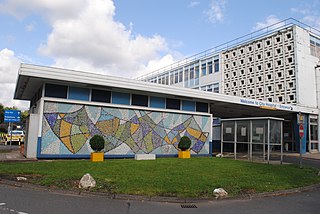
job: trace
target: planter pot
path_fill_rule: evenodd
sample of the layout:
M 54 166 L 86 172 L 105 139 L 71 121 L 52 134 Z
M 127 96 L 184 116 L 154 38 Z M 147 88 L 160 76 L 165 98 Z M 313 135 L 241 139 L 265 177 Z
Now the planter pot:
M 102 152 L 94 152 L 90 154 L 90 158 L 91 162 L 103 162 L 104 160 L 104 153 Z
M 184 158 L 182 159 L 190 158 L 190 150 L 186 150 L 188 151 L 178 151 L 178 158 Z

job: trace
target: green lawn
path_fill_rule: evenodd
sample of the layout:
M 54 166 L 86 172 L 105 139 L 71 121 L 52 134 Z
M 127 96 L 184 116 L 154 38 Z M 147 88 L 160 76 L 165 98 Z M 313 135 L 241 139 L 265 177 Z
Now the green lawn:
M 254 193 L 287 189 L 299 187 L 317 183 L 320 183 L 320 176 L 317 176 L 317 170 L 310 168 L 299 169 L 296 165 L 272 165 L 242 161 L 236 161 L 231 159 L 209 158 L 200 158 L 182 159 L 174 158 L 159 158 L 154 161 L 137 161 L 132 159 L 114 160 L 106 160 L 101 163 L 93 163 L 87 160 L 47 161 L 23 163 L 0 163 L 0 177 L 8 178 L 20 175 L 28 177 L 28 181 L 34 183 L 46 186 L 52 186 L 60 188 L 76 188 L 77 184 L 83 174 L 89 173 L 97 180 L 97 188 L 92 191 L 100 191 L 112 193 L 133 194 L 141 194 L 151 196 L 205 197 L 212 197 L 212 189 L 221 187 L 225 189 L 231 196 L 235 196 L 248 193 Z

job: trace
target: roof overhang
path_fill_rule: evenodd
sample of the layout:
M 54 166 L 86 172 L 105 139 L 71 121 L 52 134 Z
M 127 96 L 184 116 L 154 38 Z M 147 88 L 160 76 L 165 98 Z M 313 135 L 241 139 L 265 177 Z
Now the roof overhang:
M 14 95 L 14 99 L 25 100 L 30 100 L 44 83 L 66 84 L 76 86 L 114 90 L 127 91 L 127 92 L 158 96 L 169 96 L 175 98 L 190 100 L 207 102 L 210 103 L 211 112 L 218 117 L 237 117 L 260 116 L 274 116 L 278 117 L 282 115 L 286 115 L 298 112 L 313 114 L 318 114 L 318 109 L 314 108 L 292 105 L 267 102 L 263 101 L 244 98 L 222 94 L 202 91 L 198 90 L 172 86 L 162 85 L 130 79 L 80 71 L 57 68 L 26 64 L 21 64 L 18 74 L 17 82 Z

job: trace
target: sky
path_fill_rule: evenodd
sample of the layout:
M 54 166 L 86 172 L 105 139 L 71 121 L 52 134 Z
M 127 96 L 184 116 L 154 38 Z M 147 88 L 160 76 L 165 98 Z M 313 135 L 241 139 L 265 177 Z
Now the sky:
M 192 55 L 214 47 L 272 24 L 288 18 L 293 18 L 320 30 L 320 0 L 211 0 L 119 0 L 115 1 L 109 0 L 0 0 L 0 81 L 1 85 L 0 94 L 0 102 L 5 106 L 15 106 L 24 110 L 28 108 L 28 101 L 12 100 L 20 63 L 25 63 L 79 70 L 101 74 L 133 78 L 145 74 Z

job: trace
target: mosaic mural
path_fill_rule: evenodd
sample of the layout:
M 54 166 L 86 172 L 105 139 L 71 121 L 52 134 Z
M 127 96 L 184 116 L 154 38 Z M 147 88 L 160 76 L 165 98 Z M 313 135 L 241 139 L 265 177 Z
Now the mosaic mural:
M 142 153 L 165 154 L 176 154 L 178 142 L 182 136 L 187 136 L 192 140 L 191 152 L 198 154 L 209 154 L 210 117 L 201 115 L 192 115 L 173 113 L 126 109 L 119 108 L 78 105 L 62 103 L 45 102 L 42 132 L 41 149 L 41 154 L 65 155 L 84 154 L 88 154 L 92 151 L 88 142 L 93 135 L 98 134 L 103 136 L 106 141 L 105 148 L 105 154 L 124 155 Z

